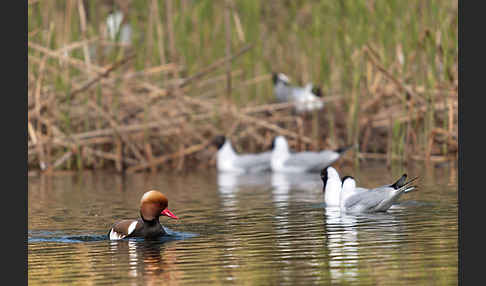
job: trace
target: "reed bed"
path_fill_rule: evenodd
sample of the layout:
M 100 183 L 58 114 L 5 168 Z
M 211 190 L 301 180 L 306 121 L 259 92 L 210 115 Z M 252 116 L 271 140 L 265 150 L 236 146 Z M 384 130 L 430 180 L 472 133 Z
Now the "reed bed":
M 191 1 L 187 0 L 105 1 L 41 1 L 28 1 L 28 168 L 48 173 L 56 170 L 107 169 L 128 172 L 206 168 L 213 165 L 215 150 L 209 146 L 214 135 L 225 134 L 240 152 L 257 152 L 269 149 L 274 135 L 284 135 L 295 150 L 311 150 L 356 145 L 350 160 L 377 159 L 406 163 L 415 161 L 440 162 L 457 159 L 458 84 L 457 1 Z M 271 72 L 285 72 L 297 85 L 312 82 L 322 86 L 325 109 L 305 114 L 296 114 L 290 103 L 277 103 L 273 96 Z M 107 37 L 105 17 L 113 10 L 123 11 L 123 23 L 132 26 L 132 40 L 129 44 Z

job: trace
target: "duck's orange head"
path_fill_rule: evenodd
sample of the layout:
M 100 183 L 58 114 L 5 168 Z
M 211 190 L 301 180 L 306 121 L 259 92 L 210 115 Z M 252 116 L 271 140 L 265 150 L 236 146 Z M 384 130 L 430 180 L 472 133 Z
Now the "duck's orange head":
M 142 197 L 140 203 L 140 209 L 141 215 L 144 220 L 150 221 L 154 219 L 158 219 L 162 215 L 167 216 L 174 219 L 178 219 L 178 217 L 171 212 L 168 208 L 168 201 L 167 197 L 158 191 L 152 190 L 145 193 Z

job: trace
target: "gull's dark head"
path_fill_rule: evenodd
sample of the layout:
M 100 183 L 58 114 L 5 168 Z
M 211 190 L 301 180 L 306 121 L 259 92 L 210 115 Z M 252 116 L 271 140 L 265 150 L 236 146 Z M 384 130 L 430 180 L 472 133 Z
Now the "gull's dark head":
M 331 166 L 330 166 L 323 168 L 320 174 L 321 178 L 323 182 L 323 190 L 324 192 L 329 182 L 331 188 L 338 187 L 342 186 L 341 185 L 341 180 L 338 173 L 336 169 Z
M 278 74 L 274 72 L 272 75 L 272 80 L 274 85 L 276 85 L 278 81 Z
M 323 168 L 320 174 L 321 179 L 323 182 L 323 190 L 325 189 L 328 179 L 328 168 L 330 167 L 325 167 L 327 168 Z
M 273 73 L 272 76 L 272 80 L 274 85 L 275 85 L 280 82 L 284 84 L 285 85 L 289 85 L 290 80 L 289 79 L 285 74 L 281 73 Z
M 313 87 L 312 89 L 312 93 L 318 97 L 322 97 L 322 91 L 320 87 Z
M 211 142 L 212 145 L 216 146 L 218 150 L 223 146 L 226 141 L 226 137 L 223 135 L 219 135 L 215 137 L 214 137 L 212 141 Z
M 275 143 L 276 143 L 277 136 L 275 136 L 272 141 L 271 145 L 271 149 L 272 151 L 275 147 Z

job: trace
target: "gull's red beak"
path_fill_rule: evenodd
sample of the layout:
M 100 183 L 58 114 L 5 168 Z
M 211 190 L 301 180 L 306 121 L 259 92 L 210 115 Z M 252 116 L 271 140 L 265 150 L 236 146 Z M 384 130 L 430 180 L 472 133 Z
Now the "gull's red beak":
M 175 219 L 180 219 L 175 215 L 167 208 L 165 209 L 161 212 L 161 216 L 162 215 Z

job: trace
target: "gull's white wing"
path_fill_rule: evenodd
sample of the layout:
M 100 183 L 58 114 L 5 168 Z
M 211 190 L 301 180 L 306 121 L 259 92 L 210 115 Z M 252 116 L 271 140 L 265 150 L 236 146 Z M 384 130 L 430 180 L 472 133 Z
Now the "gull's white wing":
M 269 170 L 271 167 L 271 152 L 270 151 L 257 154 L 243 154 L 239 155 L 237 159 L 234 163 L 235 167 L 244 169 L 248 172 L 259 172 Z
M 304 168 L 309 171 L 315 171 L 319 172 L 323 168 L 330 165 L 339 158 L 339 154 L 336 152 L 328 150 L 320 152 L 307 152 L 293 153 L 284 163 L 284 165 L 291 166 L 299 166 Z

